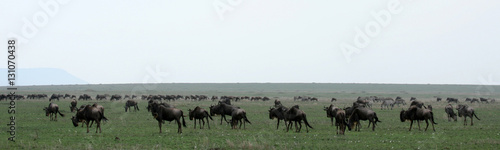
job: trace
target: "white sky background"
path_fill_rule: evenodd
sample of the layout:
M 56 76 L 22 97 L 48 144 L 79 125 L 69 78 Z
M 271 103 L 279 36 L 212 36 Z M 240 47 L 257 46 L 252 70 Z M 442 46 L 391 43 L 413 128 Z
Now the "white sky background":
M 301 1 L 279 0 L 254 0 L 232 5 L 225 0 L 183 1 L 179 0 L 133 1 L 70 1 L 65 4 L 57 3 L 59 7 L 53 17 L 49 15 L 47 23 L 36 27 L 39 31 L 32 37 L 23 36 L 24 18 L 31 22 L 37 12 L 47 13 L 39 3 L 47 0 L 36 1 L 24 0 L 20 1 L 4 1 L 0 6 L 0 32 L 3 48 L 13 33 L 30 41 L 21 43 L 17 55 L 20 68 L 60 68 L 79 78 L 93 84 L 119 83 L 224 82 L 313 82 L 348 83 L 494 84 L 500 84 L 500 1 L 465 1 L 400 0 L 400 13 L 391 15 L 390 23 L 385 27 L 381 27 L 378 35 L 369 38 L 370 43 L 359 51 L 346 58 L 340 47 L 341 43 L 353 45 L 357 27 L 365 32 L 365 26 L 371 22 L 377 22 L 371 12 L 387 11 L 389 1 L 344 1 L 322 0 Z M 233 10 L 221 14 L 224 19 L 220 18 L 213 4 L 219 2 L 225 4 Z M 147 72 L 148 68 L 161 74 L 157 76 Z M 6 56 L 3 52 L 0 62 L 6 62 Z

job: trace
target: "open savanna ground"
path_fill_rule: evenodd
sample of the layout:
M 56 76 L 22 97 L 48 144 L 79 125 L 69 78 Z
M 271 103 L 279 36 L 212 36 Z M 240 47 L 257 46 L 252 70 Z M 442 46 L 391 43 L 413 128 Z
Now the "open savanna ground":
M 177 134 L 177 126 L 175 122 L 166 122 L 163 126 L 163 133 L 159 133 L 158 123 L 146 109 L 147 101 L 138 99 L 140 111 L 124 112 L 125 100 L 115 101 L 78 101 L 78 105 L 98 103 L 105 107 L 105 116 L 110 120 L 102 124 L 102 133 L 95 133 L 95 124 L 88 134 L 85 127 L 73 127 L 70 118 L 76 113 L 70 113 L 70 99 L 56 101 L 65 117 L 58 116 L 58 121 L 50 121 L 42 109 L 48 106 L 48 99 L 16 101 L 16 142 L 7 141 L 9 134 L 3 131 L 0 135 L 0 149 L 218 149 L 322 149 L 333 148 L 356 149 L 360 148 L 375 149 L 498 149 L 500 145 L 500 118 L 495 115 L 500 114 L 499 103 L 482 104 L 478 103 L 467 104 L 475 109 L 477 115 L 481 120 L 474 119 L 474 126 L 463 126 L 463 118 L 458 118 L 457 122 L 448 122 L 444 109 L 446 102 L 436 102 L 434 96 L 459 98 L 461 104 L 465 104 L 464 97 L 489 97 L 499 99 L 499 86 L 452 85 L 397 85 L 343 84 L 155 84 L 149 85 L 125 84 L 123 85 L 77 85 L 55 86 L 37 86 L 19 87 L 18 94 L 44 93 L 49 95 L 53 93 L 78 95 L 86 93 L 93 97 L 97 94 L 145 95 L 152 94 L 178 94 L 183 95 L 200 94 L 220 96 L 224 95 L 239 96 L 269 96 L 271 101 L 254 101 L 244 100 L 232 103 L 246 110 L 248 118 L 252 124 L 246 124 L 246 129 L 231 129 L 227 123 L 220 124 L 220 116 L 213 116 L 214 121 L 210 121 L 210 128 L 194 129 L 194 122 L 185 117 L 187 128 L 183 128 L 183 134 Z M 382 122 L 378 123 L 374 132 L 367 128 L 368 122 L 362 121 L 361 132 L 349 131 L 342 135 L 336 135 L 336 131 L 322 107 L 333 104 L 339 107 L 348 107 L 359 96 L 371 96 L 390 97 L 400 96 L 408 101 L 412 96 L 428 105 L 433 105 L 436 132 L 432 132 L 432 125 L 424 132 L 425 122 L 421 124 L 421 131 L 415 123 L 412 131 L 408 131 L 410 122 L 400 122 L 399 115 L 400 109 L 407 109 L 409 105 L 396 107 L 392 110 L 380 110 L 380 103 L 375 103 L 372 108 Z M 268 111 L 274 99 L 278 99 L 286 106 L 298 105 L 307 115 L 307 119 L 313 128 L 307 133 L 304 126 L 300 133 L 286 131 L 282 121 L 276 130 L 276 120 L 269 119 Z M 206 109 L 217 102 L 207 101 L 193 101 L 179 100 L 170 103 L 183 110 L 186 117 L 188 110 L 198 106 Z M 8 101 L 1 101 L 0 106 L 3 113 L 0 113 L 0 130 L 7 131 L 10 114 L 7 113 Z M 319 102 L 309 102 L 294 101 L 292 97 L 301 95 L 319 97 Z M 337 102 L 329 102 L 332 97 L 338 98 Z

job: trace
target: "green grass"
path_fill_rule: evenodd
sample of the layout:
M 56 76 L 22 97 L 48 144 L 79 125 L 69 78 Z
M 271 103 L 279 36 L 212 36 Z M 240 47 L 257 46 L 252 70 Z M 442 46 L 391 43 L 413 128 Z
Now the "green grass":
M 117 102 L 99 101 L 105 108 L 105 116 L 111 120 L 102 125 L 102 133 L 95 133 L 95 124 L 88 134 L 85 127 L 73 127 L 70 119 L 74 114 L 69 111 L 69 100 L 56 101 L 65 117 L 58 117 L 58 121 L 49 121 L 42 109 L 49 104 L 48 100 L 26 100 L 16 101 L 16 142 L 9 142 L 7 132 L 0 133 L 0 149 L 186 149 L 323 149 L 332 148 L 355 149 L 363 148 L 372 149 L 497 149 L 500 145 L 500 119 L 495 115 L 500 113 L 499 104 L 468 104 L 475 109 L 478 116 L 481 120 L 474 119 L 474 126 L 463 126 L 463 117 L 456 122 L 448 122 L 444 112 L 445 102 L 436 103 L 433 96 L 450 97 L 475 97 L 475 90 L 479 86 L 467 85 L 369 85 L 347 84 L 176 84 L 160 85 L 144 93 L 178 94 L 239 95 L 279 97 L 283 104 L 287 106 L 298 104 L 305 113 L 309 122 L 314 128 L 307 134 L 304 127 L 300 133 L 291 132 L 285 132 L 283 122 L 280 125 L 280 129 L 276 131 L 276 120 L 270 120 L 268 116 L 268 108 L 273 105 L 273 101 L 263 102 L 242 101 L 233 103 L 247 111 L 248 117 L 252 124 L 247 124 L 246 129 L 233 130 L 226 123 L 220 124 L 220 116 L 214 117 L 214 121 L 210 121 L 210 129 L 193 129 L 194 122 L 185 117 L 188 127 L 183 129 L 183 134 L 177 134 L 177 126 L 175 122 L 163 124 L 163 133 L 159 133 L 158 123 L 145 108 L 147 101 L 138 100 L 141 111 L 125 113 L 123 107 L 126 103 L 122 100 Z M 432 125 L 428 131 L 423 131 L 426 123 L 421 123 L 422 132 L 415 123 L 412 131 L 408 131 L 409 122 L 399 122 L 399 111 L 409 106 L 396 107 L 392 110 L 380 110 L 380 104 L 375 104 L 373 108 L 382 122 L 378 123 L 375 132 L 367 128 L 368 122 L 362 122 L 361 132 L 350 131 L 343 135 L 336 135 L 335 128 L 330 122 L 322 108 L 330 104 L 328 98 L 335 97 L 340 100 L 334 104 L 341 107 L 350 105 L 356 97 L 365 95 L 400 96 L 406 99 L 413 95 L 427 104 L 433 105 L 436 123 L 436 132 L 432 132 Z M 130 89 L 139 85 L 88 85 L 84 86 L 49 86 L 21 87 L 19 92 L 34 93 L 68 93 L 72 94 L 89 93 L 126 94 L 131 94 Z M 206 109 L 215 102 L 207 101 L 195 102 L 182 100 L 170 103 L 183 110 L 187 116 L 187 110 L 199 106 Z M 4 113 L 0 113 L 0 130 L 4 131 L 8 130 L 7 122 L 10 115 L 5 112 L 9 104 L 3 100 L 0 105 Z M 292 96 L 307 95 L 320 97 L 320 102 L 294 102 Z M 95 102 L 79 101 L 77 106 Z M 498 97 L 499 93 L 491 93 L 488 97 Z M 117 136 L 121 140 L 114 140 Z

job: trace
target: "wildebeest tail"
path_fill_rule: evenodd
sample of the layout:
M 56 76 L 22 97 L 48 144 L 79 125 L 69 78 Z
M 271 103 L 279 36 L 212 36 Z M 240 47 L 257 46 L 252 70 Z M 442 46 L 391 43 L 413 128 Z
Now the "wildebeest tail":
M 430 112 L 431 116 L 431 120 L 433 124 L 437 124 L 434 120 L 434 116 L 432 111 Z
M 250 124 L 252 123 L 247 119 L 246 114 L 245 112 L 244 117 L 244 121 L 249 123 Z
M 205 111 L 205 114 L 213 121 L 212 117 L 211 117 L 207 111 Z
M 100 115 L 102 116 L 102 120 L 107 121 L 109 120 L 104 116 L 104 114 L 103 113 L 99 111 Z
M 64 117 L 66 115 L 62 114 L 58 109 L 57 112 L 58 112 L 60 116 Z
M 181 111 L 181 115 L 182 121 L 184 127 L 187 127 L 186 124 L 183 113 L 183 111 Z
M 375 112 L 374 115 L 375 122 L 381 122 L 378 118 Z
M 304 121 L 306 125 L 312 129 L 313 129 L 312 125 L 311 127 L 306 118 L 306 117 L 305 113 L 303 116 L 304 116 Z
M 476 118 L 476 119 L 480 120 L 474 112 L 473 114 Z

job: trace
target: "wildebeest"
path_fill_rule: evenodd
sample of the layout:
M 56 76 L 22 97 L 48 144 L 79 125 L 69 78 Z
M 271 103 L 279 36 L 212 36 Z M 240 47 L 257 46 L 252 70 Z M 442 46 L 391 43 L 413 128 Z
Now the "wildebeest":
M 59 98 L 63 95 L 54 94 L 53 93 L 49 99 L 49 101 L 56 100 L 60 101 L 59 100 Z
M 95 98 L 97 100 L 107 100 L 107 96 L 105 95 L 101 95 L 97 94 Z
M 487 98 L 483 98 L 481 97 L 480 99 L 481 103 L 486 102 L 484 103 L 489 103 Z
M 70 108 L 71 112 L 73 112 L 77 110 L 76 105 L 77 107 L 77 101 L 73 99 L 71 102 Z
M 225 115 L 232 115 L 233 108 L 234 109 L 240 108 L 232 105 L 229 105 L 225 103 L 219 102 L 219 104 L 214 106 L 210 106 L 210 115 L 213 116 L 217 114 L 221 115 L 221 123 L 219 124 L 223 124 L 222 123 L 223 118 L 225 121 L 229 123 L 226 118 Z
M 453 102 L 458 103 L 458 99 L 456 98 L 449 98 L 449 97 L 445 100 L 449 103 Z
M 112 95 L 110 99 L 110 101 L 115 100 L 121 100 L 122 96 L 117 94 L 113 95 Z
M 127 101 L 124 108 L 125 108 L 125 112 L 127 112 L 127 111 L 130 107 L 134 107 L 134 111 L 138 111 L 139 110 L 138 103 L 136 101 L 132 100 L 127 100 Z
M 232 116 L 231 121 L 232 129 L 236 129 L 236 127 L 238 123 L 239 120 L 240 124 L 239 128 L 241 129 L 241 125 L 243 124 L 245 130 L 246 126 L 246 122 L 248 122 L 250 125 L 251 123 L 246 116 L 246 111 L 244 109 L 238 108 L 233 110 L 231 116 Z
M 87 133 L 89 133 L 89 124 L 91 120 L 97 124 L 96 130 L 96 133 L 102 133 L 101 128 L 101 120 L 108 120 L 104 115 L 104 111 L 103 113 L 104 108 L 102 106 L 95 104 L 93 105 L 87 105 L 82 109 L 78 110 L 76 115 L 72 117 L 72 122 L 75 127 L 77 127 L 79 122 L 82 120 L 84 120 L 87 126 Z
M 390 105 L 392 111 L 392 109 L 393 109 L 395 101 L 394 103 L 394 100 L 383 100 L 382 105 L 381 103 L 381 108 L 383 111 L 384 107 L 387 107 L 388 110 Z
M 471 118 L 471 126 L 473 126 L 473 116 L 477 118 L 479 120 L 480 120 L 475 113 L 474 109 L 472 107 L 465 105 L 458 105 L 457 108 L 458 112 L 458 116 L 461 117 L 463 116 L 464 118 L 464 125 L 468 125 L 467 124 L 466 118 L 469 117 Z
M 284 112 L 285 112 L 289 109 L 283 106 L 280 107 L 272 108 L 270 108 L 269 113 L 269 119 L 273 119 L 276 118 L 278 122 L 277 123 L 277 129 L 279 129 L 279 124 L 280 120 L 284 120 L 285 118 Z M 285 124 L 286 126 L 286 121 Z
M 346 121 L 347 117 L 345 111 L 339 108 L 335 108 L 335 117 L 337 130 L 337 134 L 339 134 L 344 135 L 346 127 L 347 125 L 348 127 L 348 125 Z M 350 130 L 350 127 L 349 128 Z
M 429 124 L 428 120 L 431 120 L 432 128 L 433 126 L 433 131 L 435 131 L 434 124 L 438 124 L 436 123 L 435 123 L 432 111 L 428 109 L 422 108 L 420 108 L 416 106 L 412 106 L 407 110 L 402 110 L 400 113 L 400 118 L 401 122 L 405 122 L 406 120 L 410 120 L 410 126 L 409 131 L 411 131 L 412 125 L 414 120 L 416 120 L 418 124 L 420 131 L 420 125 L 418 121 L 421 120 L 425 120 L 427 125 L 425 129 L 425 131 L 426 131 L 429 125 Z
M 372 129 L 374 132 L 377 121 L 378 122 L 381 122 L 374 111 L 365 107 L 354 107 L 354 109 L 352 113 L 349 118 L 348 125 L 352 127 L 352 126 L 355 122 L 359 122 L 359 120 L 368 120 L 369 122 L 368 128 L 371 125 L 369 124 L 373 124 Z M 356 131 L 360 131 L 358 127 Z
M 338 100 L 336 98 L 332 98 L 331 101 L 331 102 L 336 101 Z
M 442 100 L 442 98 L 438 97 L 436 99 L 437 103 L 438 102 Z
M 416 100 L 414 101 L 412 101 L 410 105 L 410 108 L 412 106 L 416 106 L 420 108 L 424 107 L 425 109 L 424 103 L 420 101 Z
M 92 100 L 91 96 L 87 94 L 82 94 L 84 95 L 80 95 L 78 99 L 79 100 Z
M 337 109 L 337 107 L 336 107 L 332 104 L 328 107 L 324 107 L 325 112 L 326 110 L 327 117 L 331 119 L 331 123 L 333 127 L 334 124 L 334 121 L 333 120 L 335 117 Z
M 169 121 L 171 121 L 175 120 L 178 125 L 178 133 L 182 133 L 182 129 L 180 120 L 181 120 L 182 117 L 182 125 L 185 127 L 187 127 L 184 119 L 183 112 L 182 110 L 175 108 L 168 108 L 163 105 L 157 103 L 153 103 L 152 106 L 151 111 L 152 115 L 158 122 L 160 133 L 162 133 L 161 126 L 163 122 L 164 124 L 164 120 Z
M 445 106 L 445 111 L 447 115 L 448 119 L 448 121 L 451 121 L 450 118 L 453 118 L 455 122 L 456 120 L 457 122 L 457 118 L 456 113 L 455 113 L 451 104 L 447 104 L 449 105 Z
M 58 121 L 57 120 L 57 112 L 60 116 L 61 114 L 61 117 L 64 117 L 64 113 L 63 115 L 59 110 L 58 105 L 53 103 L 50 103 L 48 107 L 46 107 L 43 109 L 46 113 L 46 116 L 49 116 L 50 114 L 50 120 Z M 54 114 L 55 118 L 53 120 L 53 116 Z
M 282 106 L 281 101 L 280 101 L 276 99 L 274 102 L 275 105 L 273 106 L 277 108 L 278 107 Z
M 301 121 L 303 120 L 306 126 L 306 130 L 308 133 L 308 128 L 309 126 L 312 130 L 313 129 L 312 125 L 311 127 L 307 120 L 306 115 L 303 111 L 298 108 L 298 105 L 296 105 L 292 107 L 285 112 L 285 122 L 287 121 L 289 122 L 287 126 L 287 133 L 292 126 L 292 121 L 296 122 L 295 123 L 296 132 L 300 132 L 302 125 Z M 298 129 L 297 127 L 297 123 L 299 123 L 300 127 Z
M 201 130 L 204 127 L 205 123 L 204 119 L 206 118 L 207 122 L 207 125 L 210 130 L 209 121 L 208 119 L 213 120 L 212 118 L 206 110 L 198 106 L 193 109 L 194 110 L 189 109 L 189 119 L 192 120 L 194 119 L 194 127 L 196 130 L 196 122 L 197 118 L 199 120 L 200 128 Z M 203 122 L 203 125 L 200 123 Z

